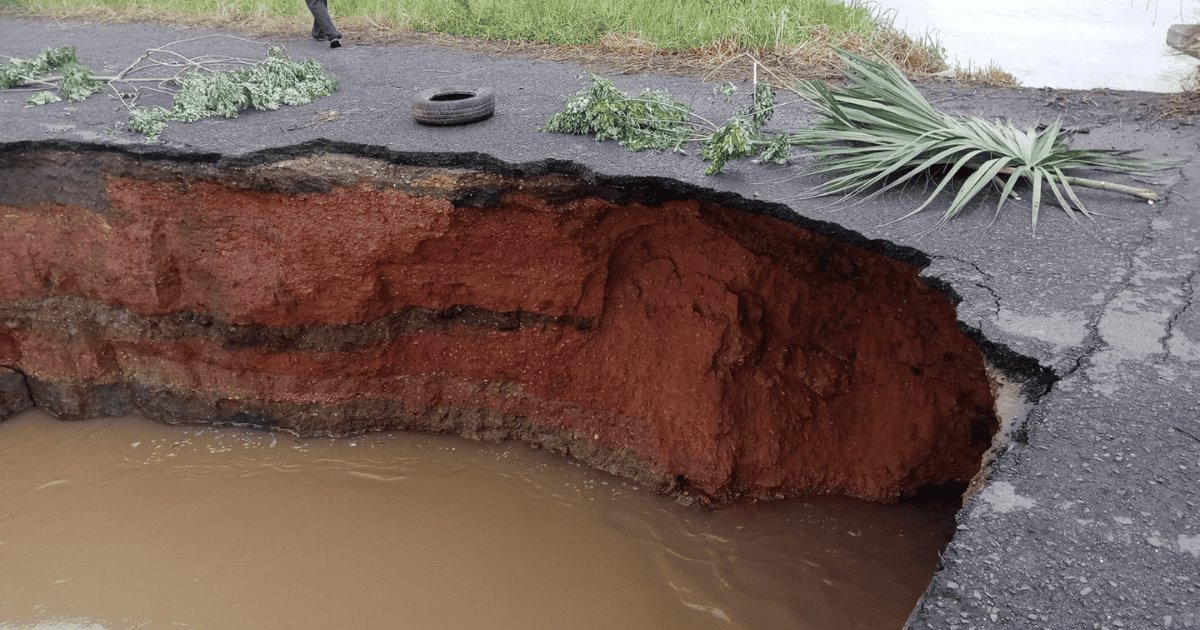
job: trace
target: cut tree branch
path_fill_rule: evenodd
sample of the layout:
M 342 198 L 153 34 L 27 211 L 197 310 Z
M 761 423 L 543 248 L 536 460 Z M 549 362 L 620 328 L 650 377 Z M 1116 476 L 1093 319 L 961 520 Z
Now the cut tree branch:
M 1161 201 L 1160 196 L 1153 190 L 1099 180 L 1070 176 L 1065 176 L 1065 181 L 1071 185 L 1121 193 L 1129 195 L 1153 202 Z M 1000 170 L 1000 174 L 1011 175 L 1016 169 L 1008 167 Z

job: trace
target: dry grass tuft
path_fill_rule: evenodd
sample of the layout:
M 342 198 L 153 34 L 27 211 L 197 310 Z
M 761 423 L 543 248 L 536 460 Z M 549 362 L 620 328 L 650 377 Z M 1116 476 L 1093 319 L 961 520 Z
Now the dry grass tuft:
M 1159 117 L 1168 120 L 1191 120 L 1200 118 L 1200 68 L 1198 68 L 1185 83 L 1184 90 L 1168 97 L 1162 101 L 1159 107 Z
M 1020 82 L 1015 76 L 1001 68 L 993 62 L 989 62 L 986 66 L 977 67 L 956 65 L 954 72 L 954 80 L 971 83 L 992 87 L 1020 87 Z
M 653 42 L 636 33 L 608 33 L 603 35 L 597 45 L 600 50 L 615 53 L 652 55 L 660 48 Z
M 663 49 L 650 42 L 631 36 L 606 36 L 599 44 L 574 47 L 538 45 L 524 45 L 522 53 L 542 59 L 581 63 L 593 71 L 605 73 L 640 73 L 645 72 L 700 77 L 710 80 L 743 79 L 752 75 L 754 60 L 771 69 L 776 76 L 790 81 L 806 78 L 839 78 L 844 64 L 835 51 L 839 48 L 865 55 L 878 55 L 915 78 L 926 78 L 947 68 L 943 59 L 928 46 L 896 31 L 880 31 L 871 35 L 845 33 L 835 36 L 822 26 L 811 30 L 811 40 L 801 45 L 778 44 L 770 48 L 747 50 L 731 39 L 718 40 L 701 48 L 686 50 Z

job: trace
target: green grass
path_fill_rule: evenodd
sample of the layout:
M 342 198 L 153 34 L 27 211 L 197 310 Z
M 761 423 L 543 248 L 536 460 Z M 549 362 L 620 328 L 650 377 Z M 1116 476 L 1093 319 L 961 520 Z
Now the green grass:
M 335 19 L 363 17 L 385 26 L 487 39 L 531 41 L 570 45 L 593 44 L 609 33 L 633 33 L 665 49 L 694 49 L 722 41 L 747 50 L 806 44 L 818 27 L 835 36 L 849 33 L 868 35 L 890 25 L 872 10 L 857 3 L 846 5 L 834 0 L 330 0 Z M 108 10 L 120 15 L 175 13 L 270 18 L 307 16 L 307 10 L 299 0 L 9 0 L 5 3 L 18 12 L 61 14 L 79 10 Z

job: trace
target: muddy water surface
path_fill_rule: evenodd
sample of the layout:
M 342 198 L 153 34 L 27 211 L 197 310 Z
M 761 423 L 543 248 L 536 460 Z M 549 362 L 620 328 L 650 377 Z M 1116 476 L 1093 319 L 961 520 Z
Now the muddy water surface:
M 1200 0 L 1007 0 L 1003 2 L 984 2 L 977 0 L 879 0 L 876 6 L 893 12 L 896 25 L 919 37 L 932 31 L 949 53 L 950 62 L 978 68 L 994 61 L 1017 77 L 1026 87 L 1104 88 L 1174 92 L 1181 90 L 1187 77 L 1197 69 L 1197 60 L 1174 52 L 1165 45 L 1167 30 L 1172 23 L 1200 23 Z
M 709 510 L 687 508 L 617 479 L 519 445 L 480 444 L 448 437 L 401 434 L 309 439 L 242 429 L 171 426 L 130 418 L 64 423 L 35 412 L 0 422 L 0 629 L 27 628 L 620 628 L 898 628 L 924 587 L 954 524 L 949 506 L 878 506 L 847 499 L 825 498 Z

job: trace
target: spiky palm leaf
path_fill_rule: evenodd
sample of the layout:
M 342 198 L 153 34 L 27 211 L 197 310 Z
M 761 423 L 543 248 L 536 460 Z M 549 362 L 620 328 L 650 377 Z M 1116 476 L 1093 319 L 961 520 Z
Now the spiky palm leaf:
M 816 189 L 816 194 L 854 196 L 871 190 L 873 195 L 901 186 L 926 173 L 941 177 L 925 202 L 904 216 L 909 217 L 925 209 L 960 176 L 962 182 L 938 225 L 957 215 L 993 181 L 1001 188 L 997 214 L 1022 180 L 1031 186 L 1031 221 L 1036 231 L 1043 184 L 1072 219 L 1077 219 L 1077 212 L 1092 216 L 1075 193 L 1073 185 L 1121 191 L 1153 200 L 1157 198 L 1152 191 L 1065 175 L 1067 170 L 1090 169 L 1132 174 L 1162 169 L 1166 163 L 1137 159 L 1112 151 L 1071 149 L 1063 138 L 1058 120 L 1040 131 L 972 117 L 953 116 L 937 111 L 895 67 L 838 50 L 846 65 L 844 73 L 850 87 L 837 88 L 820 81 L 803 81 L 794 89 L 824 116 L 815 126 L 790 135 L 791 142 L 808 147 L 820 162 L 811 172 L 835 175 Z

